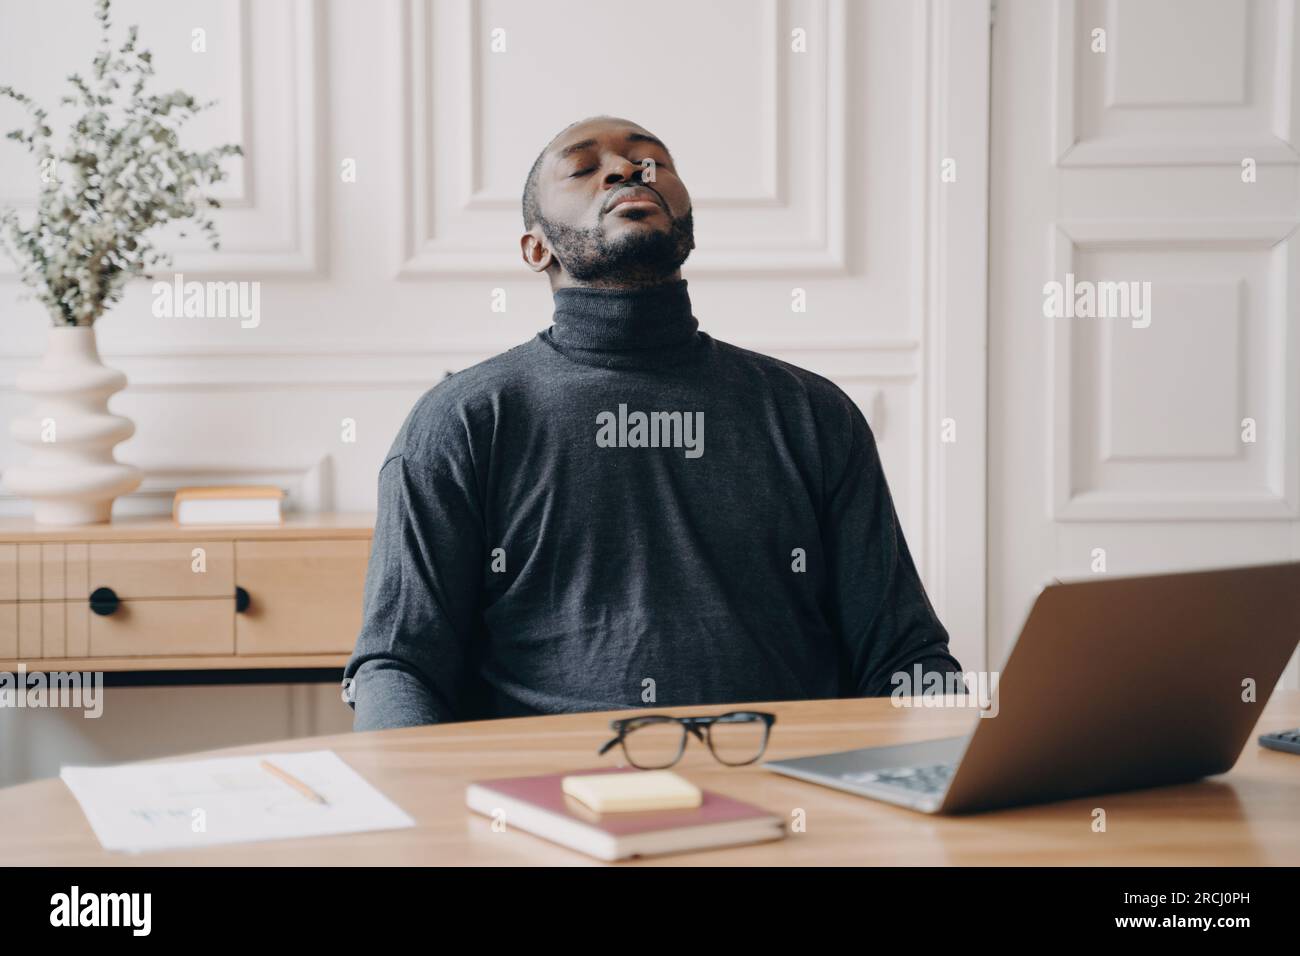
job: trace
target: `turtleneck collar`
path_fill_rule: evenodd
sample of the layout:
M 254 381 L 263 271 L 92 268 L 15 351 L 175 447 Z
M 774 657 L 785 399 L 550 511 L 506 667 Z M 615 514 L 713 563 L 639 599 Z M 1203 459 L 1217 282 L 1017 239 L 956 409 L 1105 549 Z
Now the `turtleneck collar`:
M 680 279 L 662 285 L 641 289 L 628 290 L 569 287 L 556 290 L 554 294 L 555 311 L 550 336 L 554 343 L 563 349 L 614 351 L 651 350 L 686 346 L 697 336 L 698 322 L 692 315 L 686 280 Z

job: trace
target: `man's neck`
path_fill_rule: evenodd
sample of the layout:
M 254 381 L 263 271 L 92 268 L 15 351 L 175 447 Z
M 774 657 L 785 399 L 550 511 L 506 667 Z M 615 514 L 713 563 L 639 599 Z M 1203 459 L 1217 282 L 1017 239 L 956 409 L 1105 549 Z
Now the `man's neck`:
M 555 310 L 550 338 L 562 348 L 641 351 L 647 349 L 683 347 L 695 340 L 698 324 L 692 313 L 686 282 L 681 279 L 644 288 L 604 288 L 587 285 L 557 289 L 554 296 Z

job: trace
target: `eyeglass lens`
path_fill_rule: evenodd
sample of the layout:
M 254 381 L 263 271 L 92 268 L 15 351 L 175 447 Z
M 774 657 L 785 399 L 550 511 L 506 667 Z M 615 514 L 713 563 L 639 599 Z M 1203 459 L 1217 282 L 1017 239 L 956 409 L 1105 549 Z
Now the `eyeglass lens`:
M 685 744 L 686 728 L 678 721 L 666 720 L 639 723 L 628 729 L 623 738 L 623 745 L 627 758 L 633 766 L 644 769 L 659 769 L 673 765 L 681 757 Z
M 631 765 L 644 769 L 659 769 L 671 766 L 679 760 L 687 744 L 688 729 L 676 720 L 648 720 L 629 727 L 622 740 L 625 753 Z M 762 719 L 740 715 L 727 717 L 701 728 L 711 751 L 716 759 L 727 765 L 742 765 L 754 762 L 761 756 L 767 743 L 768 727 Z
M 768 731 L 766 723 L 762 719 L 738 717 L 715 721 L 707 729 L 709 745 L 716 759 L 727 765 L 742 765 L 756 761 L 765 749 Z

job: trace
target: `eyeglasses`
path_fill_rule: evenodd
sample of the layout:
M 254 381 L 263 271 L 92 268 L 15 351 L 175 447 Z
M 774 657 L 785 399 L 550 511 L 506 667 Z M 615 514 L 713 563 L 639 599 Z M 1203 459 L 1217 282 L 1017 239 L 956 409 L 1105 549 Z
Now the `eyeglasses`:
M 616 735 L 597 752 L 602 755 L 621 743 L 627 762 L 638 769 L 664 769 L 678 762 L 685 750 L 688 732 L 707 745 L 714 758 L 727 766 L 742 766 L 756 762 L 765 750 L 776 715 L 762 712 L 736 711 L 718 715 L 677 717 L 659 714 L 642 715 L 610 721 Z

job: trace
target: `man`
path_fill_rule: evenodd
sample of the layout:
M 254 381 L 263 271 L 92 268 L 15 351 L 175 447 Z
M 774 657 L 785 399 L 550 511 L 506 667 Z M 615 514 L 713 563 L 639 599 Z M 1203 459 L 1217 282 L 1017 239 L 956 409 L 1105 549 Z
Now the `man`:
M 363 628 L 346 671 L 357 730 L 492 717 L 635 707 L 885 695 L 898 671 L 960 672 L 907 549 L 867 421 L 850 399 L 829 380 L 785 363 L 717 341 L 699 330 L 679 268 L 694 247 L 691 199 L 666 146 L 642 127 L 624 120 L 599 116 L 566 127 L 540 154 L 524 187 L 522 260 L 549 280 L 555 298 L 554 324 L 531 341 L 448 378 L 417 401 L 380 470 L 378 516 L 367 579 Z

